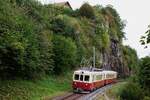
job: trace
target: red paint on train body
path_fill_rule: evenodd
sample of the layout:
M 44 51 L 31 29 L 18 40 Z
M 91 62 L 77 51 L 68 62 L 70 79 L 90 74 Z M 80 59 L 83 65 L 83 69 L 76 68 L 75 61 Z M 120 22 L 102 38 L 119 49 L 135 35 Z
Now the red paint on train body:
M 91 91 L 99 88 L 104 86 L 105 85 L 105 81 L 99 81 L 91 83 L 79 82 L 75 81 L 74 80 L 72 85 L 73 89 L 78 89 L 76 88 L 81 89 L 87 91 Z
M 103 87 L 105 85 L 105 81 L 103 80 L 99 81 L 93 82 L 93 88 L 97 89 L 98 88 Z
M 89 91 L 93 89 L 93 84 L 91 83 L 87 83 L 81 82 L 73 81 L 73 89 L 81 89 L 87 91 Z

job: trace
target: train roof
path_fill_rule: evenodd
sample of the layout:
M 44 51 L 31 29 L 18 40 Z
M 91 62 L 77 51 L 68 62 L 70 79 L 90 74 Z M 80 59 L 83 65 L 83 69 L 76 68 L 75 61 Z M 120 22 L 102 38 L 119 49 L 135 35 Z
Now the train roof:
M 106 70 L 102 71 L 105 73 L 118 73 L 116 71 Z
M 99 69 L 95 68 L 97 69 L 89 69 L 91 70 L 87 69 L 89 70 L 85 69 L 82 69 L 74 71 L 74 73 L 79 74 L 79 73 L 90 74 L 94 73 L 94 74 L 107 73 L 118 73 L 116 71 L 106 70 Z

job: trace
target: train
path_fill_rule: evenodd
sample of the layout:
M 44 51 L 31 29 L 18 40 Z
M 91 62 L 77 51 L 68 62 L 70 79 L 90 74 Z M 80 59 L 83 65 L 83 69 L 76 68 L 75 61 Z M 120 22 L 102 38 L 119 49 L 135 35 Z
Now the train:
M 73 79 L 72 86 L 74 92 L 80 92 L 87 91 L 91 92 L 108 84 L 115 83 L 117 79 L 117 73 L 116 71 L 104 70 L 95 68 L 93 69 L 82 69 L 74 71 L 73 75 Z

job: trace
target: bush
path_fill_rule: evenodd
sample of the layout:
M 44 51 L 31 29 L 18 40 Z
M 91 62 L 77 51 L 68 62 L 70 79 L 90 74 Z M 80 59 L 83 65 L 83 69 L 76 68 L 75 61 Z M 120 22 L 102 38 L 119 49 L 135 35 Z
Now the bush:
M 80 32 L 80 26 L 78 22 L 75 18 L 67 16 L 68 15 L 60 15 L 56 17 L 52 22 L 52 29 L 54 33 L 59 34 L 66 36 L 69 36 L 75 39 L 78 35 Z
M 137 51 L 133 49 L 129 46 L 123 46 L 122 49 L 123 54 L 123 58 L 124 66 L 127 66 L 129 69 L 129 71 L 134 70 L 132 71 L 137 72 L 138 64 L 138 57 L 136 52 Z
M 140 61 L 139 75 L 139 81 L 142 87 L 144 88 L 146 95 L 149 95 L 150 97 L 150 57 L 144 57 L 146 58 L 142 58 Z
M 110 47 L 110 38 L 109 34 L 105 32 L 106 33 L 104 33 L 100 36 L 103 36 L 101 38 L 102 44 L 102 48 L 106 50 L 107 49 Z
M 52 41 L 52 33 L 48 31 L 44 30 L 46 31 L 41 32 L 39 35 L 39 41 L 40 47 L 39 45 L 40 57 L 40 66 L 43 70 L 45 72 L 48 74 L 52 72 L 53 70 L 53 61 L 52 57 L 53 53 L 52 48 L 53 48 Z
M 94 10 L 91 5 L 87 4 L 89 3 L 85 3 L 80 7 L 79 12 L 79 14 L 84 17 L 92 19 L 95 18 L 95 14 Z
M 141 89 L 139 85 L 135 83 L 130 82 L 126 84 L 125 84 L 121 91 L 120 92 L 120 96 L 121 100 L 142 100 L 143 98 L 143 94 Z
M 3 34 L 0 38 L 0 76 L 4 77 L 8 77 L 12 75 L 17 76 L 19 74 L 20 76 L 20 73 L 19 72 L 24 69 L 23 64 L 24 66 L 25 61 L 24 63 L 24 58 L 26 46 L 26 44 L 24 40 L 21 40 L 22 36 L 23 38 L 22 34 L 18 33 L 7 33 Z
M 1 11 L 0 16 L 0 64 L 0 77 L 3 78 L 12 78 L 16 77 L 27 78 L 38 78 L 42 75 L 48 72 L 52 71 L 52 58 L 51 60 L 52 50 L 51 39 L 50 32 L 40 32 L 43 31 L 46 27 L 46 29 L 50 27 L 46 26 L 50 24 L 49 23 L 47 24 L 49 18 L 50 18 L 49 13 L 44 13 L 49 11 L 47 7 L 47 10 L 46 7 L 41 5 L 41 4 L 34 0 L 6 0 L 4 1 L 0 1 L 1 6 L 0 7 Z
M 150 97 L 146 96 L 145 96 L 143 100 L 150 100 Z
M 63 73 L 72 68 L 76 66 L 77 50 L 77 48 L 75 44 L 71 38 L 67 38 L 59 35 L 55 35 L 53 39 L 53 50 L 54 54 L 53 58 L 54 62 L 54 72 L 55 74 L 59 74 Z

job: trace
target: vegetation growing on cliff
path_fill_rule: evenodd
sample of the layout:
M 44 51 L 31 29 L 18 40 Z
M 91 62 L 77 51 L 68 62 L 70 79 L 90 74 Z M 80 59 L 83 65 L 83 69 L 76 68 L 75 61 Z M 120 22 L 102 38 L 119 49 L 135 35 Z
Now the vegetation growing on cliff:
M 50 74 L 57 71 L 56 69 L 59 68 L 58 73 L 61 68 L 64 71 L 67 65 L 70 70 L 75 66 L 79 66 L 80 62 L 83 58 L 89 59 L 92 55 L 92 49 L 94 45 L 96 47 L 97 63 L 98 67 L 103 67 L 103 63 L 99 62 L 102 58 L 98 55 L 102 55 L 106 52 L 107 53 L 111 52 L 111 44 L 112 40 L 117 41 L 117 44 L 122 45 L 122 39 L 124 35 L 123 29 L 124 25 L 116 11 L 110 6 L 105 7 L 99 6 L 92 7 L 87 3 L 83 4 L 79 10 L 71 11 L 67 8 L 59 7 L 51 5 L 43 5 L 36 1 L 32 0 L 7 0 L 3 1 L 0 1 L 1 6 L 0 21 L 1 24 L 0 29 L 1 34 L 0 35 L 0 62 L 1 60 L 0 66 L 1 78 L 13 77 L 32 78 L 38 78 L 45 74 Z M 58 54 L 64 49 L 69 50 L 62 53 L 60 58 Z M 57 43 L 59 40 L 61 44 L 58 47 Z M 68 57 L 73 59 L 69 59 L 67 64 L 66 60 Z M 60 47 L 62 43 L 62 48 Z M 86 13 L 83 12 L 86 11 Z M 65 64 L 62 63 L 65 62 Z
M 136 51 L 128 46 L 124 46 L 122 47 L 123 51 L 123 56 L 124 54 L 123 59 L 124 63 L 123 61 L 124 66 L 128 66 L 130 71 L 133 70 L 131 71 L 136 72 L 138 68 L 138 63 L 139 59 L 138 59 Z

